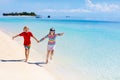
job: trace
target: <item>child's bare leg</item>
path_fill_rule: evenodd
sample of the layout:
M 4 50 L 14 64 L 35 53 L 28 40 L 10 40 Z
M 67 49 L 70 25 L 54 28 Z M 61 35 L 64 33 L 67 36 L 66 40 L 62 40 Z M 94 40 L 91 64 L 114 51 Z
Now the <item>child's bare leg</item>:
M 25 59 L 26 57 L 25 62 L 27 62 L 27 49 L 25 49 Z
M 25 49 L 25 55 L 26 59 L 25 62 L 27 62 L 29 57 L 29 54 L 30 50 L 29 49 Z
M 28 48 L 27 50 L 27 58 L 26 58 L 28 62 L 29 54 L 30 50 Z
M 52 49 L 50 58 L 52 61 L 52 57 L 54 54 L 54 50 L 53 51 Z
M 46 65 L 48 62 L 48 60 L 50 52 L 48 49 L 46 59 Z

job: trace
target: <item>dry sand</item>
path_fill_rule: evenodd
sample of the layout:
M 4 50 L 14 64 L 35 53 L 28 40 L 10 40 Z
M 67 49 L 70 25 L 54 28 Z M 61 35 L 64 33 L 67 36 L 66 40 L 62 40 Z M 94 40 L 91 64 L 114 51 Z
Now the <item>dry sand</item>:
M 34 57 L 30 59 L 30 61 L 33 61 L 33 62 L 31 62 L 25 63 L 24 60 L 25 56 L 24 55 L 24 47 L 16 42 L 15 40 L 11 40 L 13 39 L 4 33 L 5 32 L 0 31 L 0 80 L 55 80 L 55 77 L 52 75 L 51 74 L 49 71 L 44 68 L 44 65 L 47 65 L 42 63 L 43 62 L 37 63 L 32 63 L 34 62 Z M 31 52 L 35 52 L 32 50 L 31 48 Z

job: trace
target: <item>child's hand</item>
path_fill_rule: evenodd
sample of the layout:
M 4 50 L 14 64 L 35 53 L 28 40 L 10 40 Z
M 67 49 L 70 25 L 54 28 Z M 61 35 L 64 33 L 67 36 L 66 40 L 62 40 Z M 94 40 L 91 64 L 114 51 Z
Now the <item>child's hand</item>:
M 40 41 L 37 41 L 37 43 L 40 43 Z
M 63 34 L 65 33 L 61 33 L 61 36 L 65 35 Z
M 12 37 L 13 41 L 15 37 Z

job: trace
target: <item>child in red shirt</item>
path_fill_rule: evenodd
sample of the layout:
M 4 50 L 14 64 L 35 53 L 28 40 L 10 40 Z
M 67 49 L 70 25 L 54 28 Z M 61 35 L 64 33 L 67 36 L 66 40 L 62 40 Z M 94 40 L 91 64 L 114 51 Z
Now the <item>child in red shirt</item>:
M 29 33 L 29 29 L 26 25 L 23 29 L 23 32 L 15 36 L 13 36 L 13 39 L 19 36 L 23 36 L 24 40 L 25 54 L 26 59 L 25 62 L 29 61 L 28 60 L 30 49 L 31 44 L 31 40 L 30 40 L 32 36 L 37 42 L 39 42 L 33 35 L 30 31 Z

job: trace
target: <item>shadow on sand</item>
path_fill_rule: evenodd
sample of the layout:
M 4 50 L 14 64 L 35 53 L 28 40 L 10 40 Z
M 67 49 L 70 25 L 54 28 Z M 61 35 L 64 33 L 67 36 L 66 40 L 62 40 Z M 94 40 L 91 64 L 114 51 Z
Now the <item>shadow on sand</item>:
M 28 64 L 32 64 L 36 65 L 40 67 L 42 67 L 41 64 L 47 64 L 44 62 L 28 62 Z
M 6 60 L 0 59 L 0 62 L 24 62 L 25 59 L 15 60 Z
M 0 62 L 24 62 L 25 60 L 25 59 L 13 60 L 8 60 L 0 59 Z M 38 65 L 36 66 L 42 67 L 42 64 L 47 64 L 44 62 L 26 62 L 29 64 Z

